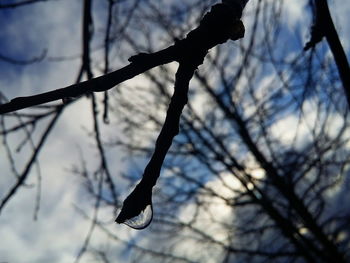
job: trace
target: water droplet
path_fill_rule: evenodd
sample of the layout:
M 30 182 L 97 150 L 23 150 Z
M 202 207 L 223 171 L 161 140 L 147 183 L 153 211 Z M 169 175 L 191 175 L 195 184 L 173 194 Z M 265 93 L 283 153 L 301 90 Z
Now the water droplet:
M 138 215 L 132 218 L 125 220 L 123 223 L 132 228 L 137 229 L 143 229 L 147 227 L 151 222 L 153 217 L 153 210 L 152 205 L 147 205 L 145 209 Z

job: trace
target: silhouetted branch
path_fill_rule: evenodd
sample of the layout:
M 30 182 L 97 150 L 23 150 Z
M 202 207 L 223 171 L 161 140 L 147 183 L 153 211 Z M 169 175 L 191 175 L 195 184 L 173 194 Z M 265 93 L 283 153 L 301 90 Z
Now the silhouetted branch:
M 242 23 L 238 20 L 241 15 L 241 10 L 230 9 L 230 7 L 223 4 L 219 4 L 212 7 L 211 11 L 204 16 L 198 28 L 190 32 L 187 36 L 185 40 L 177 42 L 175 46 L 182 46 L 182 51 L 178 60 L 180 64 L 176 75 L 174 91 L 163 127 L 157 139 L 154 153 L 150 161 L 146 167 L 141 181 L 130 195 L 125 200 L 121 211 L 116 220 L 117 223 L 122 223 L 136 217 L 145 211 L 147 206 L 152 207 L 152 189 L 158 179 L 165 156 L 171 145 L 173 139 L 179 132 L 179 122 L 182 111 L 187 102 L 188 85 L 197 67 L 202 64 L 205 57 L 209 49 L 219 44 L 226 42 L 230 38 L 235 40 L 244 36 L 244 28 Z M 141 226 L 131 226 L 137 229 L 142 229 L 148 226 L 153 218 L 151 217 L 148 222 L 144 222 Z M 134 59 L 142 61 L 144 56 L 135 56 Z
M 0 114 L 2 114 L 40 104 L 49 102 L 60 99 L 78 97 L 84 94 L 92 92 L 100 92 L 110 89 L 124 81 L 132 78 L 154 67 L 174 61 L 180 61 L 185 57 L 191 56 L 191 54 L 199 48 L 207 50 L 217 45 L 225 42 L 229 39 L 235 40 L 241 38 L 244 34 L 244 28 L 243 24 L 236 15 L 237 11 L 223 4 L 215 6 L 217 10 L 219 6 L 224 6 L 214 17 L 203 19 L 201 26 L 189 33 L 186 39 L 176 42 L 174 45 L 160 51 L 150 54 L 141 53 L 130 58 L 130 64 L 120 69 L 102 76 L 63 88 L 41 94 L 25 97 L 19 97 L 12 100 L 8 103 L 0 105 Z
M 138 59 L 132 57 L 128 60 L 132 62 L 127 66 L 115 71 L 102 76 L 63 88 L 36 95 L 24 97 L 18 97 L 5 104 L 0 105 L 0 114 L 2 114 L 37 105 L 61 99 L 78 97 L 87 93 L 105 91 L 112 88 L 123 81 L 130 79 L 156 66 L 174 61 L 176 57 L 175 54 L 180 50 L 173 46 L 157 53 L 137 55 Z
M 304 50 L 307 50 L 313 47 L 322 40 L 323 37 L 325 37 L 330 47 L 332 53 L 334 57 L 343 86 L 347 98 L 349 109 L 350 107 L 350 70 L 349 63 L 346 56 L 345 52 L 341 43 L 333 22 L 329 9 L 328 5 L 327 0 L 312 0 L 314 7 L 315 11 L 315 21 L 311 31 L 311 38 L 309 42 L 305 46 Z
M 102 193 L 104 177 L 104 171 L 108 176 L 109 171 L 104 161 L 105 157 L 100 138 L 99 127 L 97 119 L 97 107 L 95 97 L 93 93 L 90 97 L 91 99 L 92 112 L 94 123 L 95 139 L 97 143 L 99 151 L 103 169 L 96 172 L 96 175 L 98 175 L 98 181 L 97 192 L 94 207 L 93 217 L 91 221 L 89 229 L 82 246 L 79 251 L 74 262 L 78 263 L 86 251 L 88 247 L 93 233 L 95 228 L 97 219 L 102 197 Z M 92 79 L 93 75 L 91 65 L 91 61 L 90 46 L 93 34 L 93 22 L 91 10 L 92 6 L 92 0 L 83 0 L 82 33 L 82 48 L 83 52 L 82 57 L 82 63 L 81 70 L 79 75 L 80 77 L 85 73 L 87 76 L 88 81 Z M 72 98 L 68 98 L 69 101 Z

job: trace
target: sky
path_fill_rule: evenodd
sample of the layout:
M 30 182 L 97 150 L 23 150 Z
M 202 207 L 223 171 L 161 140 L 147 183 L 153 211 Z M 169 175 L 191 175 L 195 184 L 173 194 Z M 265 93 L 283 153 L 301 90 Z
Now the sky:
M 76 164 L 81 152 L 86 159 L 89 167 L 94 167 L 98 162 L 96 158 L 97 153 L 90 138 L 86 135 L 92 126 L 91 112 L 84 109 L 90 107 L 89 100 L 84 98 L 65 110 L 39 157 L 42 180 L 40 209 L 37 220 L 33 219 L 36 202 L 37 171 L 33 170 L 26 183 L 10 201 L 0 215 L 0 262 L 17 263 L 46 262 L 59 263 L 74 262 L 91 224 L 77 211 L 76 206 L 84 208 L 88 215 L 92 216 L 91 201 L 83 194 L 81 180 L 68 171 Z M 72 59 L 58 62 L 57 59 L 63 57 L 79 57 L 81 45 L 80 33 L 81 27 L 81 1 L 55 0 L 13 9 L 0 10 L 0 55 L 17 59 L 30 59 L 45 54 L 47 59 L 35 64 L 14 66 L 0 60 L 0 91 L 10 99 L 16 96 L 26 96 L 67 86 L 75 82 L 80 63 L 80 59 Z M 350 25 L 350 1 L 329 1 L 337 29 L 348 55 L 350 54 Z M 15 181 L 11 174 L 4 147 L 0 144 L 0 199 Z M 303 16 L 304 0 L 287 1 L 285 22 L 292 30 Z M 123 153 L 115 151 L 115 159 L 111 163 L 112 171 L 118 173 L 129 166 L 123 159 Z M 115 225 L 115 230 L 121 239 L 127 240 L 136 235 L 133 231 L 121 225 Z M 16 162 L 22 170 L 29 149 L 25 149 L 16 155 Z M 106 248 L 105 236 L 97 232 L 92 242 L 98 247 Z M 110 126 L 103 126 L 103 133 L 108 137 L 119 131 Z M 102 211 L 106 222 L 114 220 L 111 211 Z M 113 251 L 117 260 L 126 260 L 127 256 L 120 251 Z M 9 138 L 14 145 L 24 136 L 22 134 Z M 88 256 L 83 258 L 80 262 L 99 262 Z M 246 12 L 255 4 L 253 0 L 247 3 Z M 142 85 L 142 78 L 135 79 L 135 85 Z M 39 126 L 36 131 L 41 134 L 43 127 Z M 310 25 L 304 25 L 305 35 Z M 0 0 L 0 4 L 12 2 Z
M 37 178 L 35 168 L 27 180 L 28 187 L 22 187 L 4 209 L 0 217 L 0 235 L 3 241 L 0 250 L 0 262 L 12 262 L 16 263 L 33 262 L 74 262 L 79 250 L 82 245 L 90 225 L 77 210 L 74 206 L 87 207 L 88 203 L 86 196 L 81 195 L 82 189 L 81 180 L 68 171 L 76 164 L 73 160 L 80 160 L 79 153 L 83 152 L 85 157 L 90 160 L 92 167 L 97 152 L 92 151 L 93 147 L 92 142 L 86 134 L 92 127 L 90 112 L 83 109 L 90 106 L 88 99 L 82 99 L 63 113 L 62 117 L 49 137 L 46 146 L 39 156 L 42 180 L 40 209 L 37 220 L 33 220 L 35 206 Z M 46 52 L 46 56 L 51 58 L 52 62 L 42 62 L 26 66 L 12 66 L 0 61 L 0 89 L 9 98 L 21 95 L 30 95 L 63 87 L 74 83 L 78 72 L 79 60 L 70 60 L 66 62 L 55 62 L 53 58 L 75 56 L 80 55 L 81 1 L 64 1 L 60 0 L 40 3 L 22 8 L 7 10 L 0 10 L 0 54 L 19 59 L 28 59 Z M 1 144 L 0 159 L 2 171 L 0 186 L 0 195 L 3 196 L 7 191 L 8 187 L 14 183 L 14 178 L 10 176 L 10 172 L 3 147 Z M 17 164 L 23 169 L 23 163 L 26 159 L 24 148 L 24 154 L 16 154 Z M 122 166 L 117 159 L 110 166 Z M 38 134 L 42 132 L 42 127 L 38 127 Z M 113 219 L 109 213 L 109 221 Z

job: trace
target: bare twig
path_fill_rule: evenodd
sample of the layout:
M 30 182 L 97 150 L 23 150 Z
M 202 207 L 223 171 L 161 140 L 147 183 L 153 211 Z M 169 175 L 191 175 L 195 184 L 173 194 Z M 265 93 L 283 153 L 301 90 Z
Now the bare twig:
M 16 192 L 19 188 L 19 187 L 23 185 L 29 173 L 33 163 L 35 162 L 42 146 L 45 142 L 47 138 L 55 124 L 62 112 L 64 108 L 63 106 L 58 109 L 50 123 L 47 127 L 34 151 L 34 152 L 31 158 L 27 164 L 24 170 L 21 174 L 17 181 L 12 187 L 2 200 L 0 204 L 0 213 L 6 204 Z
M 45 50 L 41 51 L 43 52 L 38 56 L 37 56 L 24 60 L 15 59 L 2 54 L 0 54 L 0 60 L 2 60 L 8 63 L 14 64 L 17 65 L 27 65 L 42 61 L 46 56 L 47 52 L 46 48 Z

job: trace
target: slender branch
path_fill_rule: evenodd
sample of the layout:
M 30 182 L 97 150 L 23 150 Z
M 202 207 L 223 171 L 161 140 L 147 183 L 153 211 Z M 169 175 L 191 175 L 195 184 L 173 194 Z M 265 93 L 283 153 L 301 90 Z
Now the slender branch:
M 349 63 L 346 56 L 344 49 L 341 43 L 332 19 L 329 9 L 328 5 L 327 0 L 316 0 L 312 3 L 315 5 L 315 22 L 312 28 L 310 41 L 306 44 L 304 50 L 309 50 L 307 49 L 314 47 L 318 43 L 325 37 L 328 43 L 335 60 L 347 99 L 348 105 L 350 108 L 350 70 Z
M 116 220 L 117 223 L 122 223 L 126 220 L 137 216 L 149 205 L 151 205 L 151 201 L 152 189 L 156 182 L 160 174 L 161 167 L 165 158 L 166 154 L 170 147 L 173 139 L 179 132 L 179 122 L 182 111 L 187 102 L 187 95 L 189 87 L 189 83 L 197 66 L 192 65 L 188 65 L 185 63 L 180 63 L 176 76 L 174 91 L 167 113 L 165 121 L 161 131 L 157 139 L 155 149 L 151 159 L 145 169 L 141 182 L 137 185 L 135 189 L 127 198 L 124 202 L 122 210 Z M 146 226 L 142 227 L 143 228 L 148 227 Z
M 113 199 L 113 203 L 117 203 L 117 192 L 114 185 L 112 178 L 112 175 L 109 168 L 108 164 L 104 147 L 102 141 L 101 137 L 100 128 L 97 116 L 98 116 L 97 108 L 96 99 L 94 94 L 91 95 L 92 105 L 92 113 L 93 117 L 94 133 L 95 139 L 100 158 L 102 172 L 104 172 L 106 177 L 105 180 L 108 185 Z
M 88 80 L 92 80 L 93 76 L 91 67 L 90 46 L 91 41 L 93 33 L 93 23 L 91 11 L 92 4 L 92 0 L 83 0 L 83 10 L 82 33 L 82 48 L 83 52 L 82 57 L 82 65 L 80 75 L 86 73 Z M 101 201 L 101 195 L 103 183 L 103 172 L 101 172 L 100 177 L 98 181 L 97 197 L 95 201 L 93 217 L 90 227 L 86 236 L 83 244 L 79 251 L 77 256 L 74 262 L 78 263 L 86 251 L 88 247 L 94 230 L 96 225 L 96 221 L 98 217 L 98 214 Z M 92 111 L 94 122 L 95 133 L 99 133 L 95 130 L 98 129 L 96 107 L 95 97 L 93 93 L 91 97 L 92 105 Z
M 51 131 L 62 112 L 64 108 L 65 107 L 60 107 L 55 114 L 54 118 L 52 119 L 50 123 L 41 137 L 40 141 L 35 149 L 35 150 L 31 158 L 27 164 L 24 171 L 23 172 L 20 176 L 17 181 L 5 196 L 2 200 L 0 204 L 0 212 L 11 198 L 25 181 L 28 176 L 33 163 L 35 162 L 39 153 L 42 148 L 42 146 L 46 140 Z
M 29 59 L 19 60 L 21 59 L 15 59 L 2 54 L 0 54 L 0 60 L 2 60 L 8 63 L 10 63 L 16 65 L 23 65 L 23 66 L 31 64 L 42 61 L 46 56 L 47 55 L 47 51 L 45 48 L 39 56 L 36 56 Z

